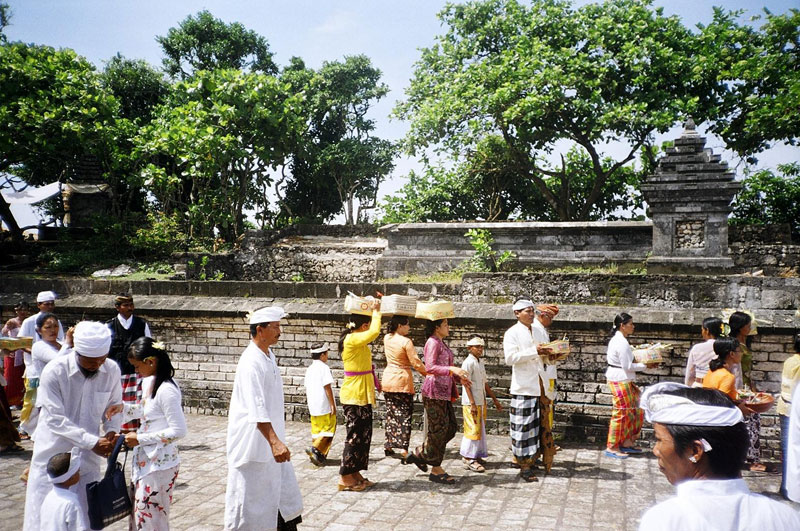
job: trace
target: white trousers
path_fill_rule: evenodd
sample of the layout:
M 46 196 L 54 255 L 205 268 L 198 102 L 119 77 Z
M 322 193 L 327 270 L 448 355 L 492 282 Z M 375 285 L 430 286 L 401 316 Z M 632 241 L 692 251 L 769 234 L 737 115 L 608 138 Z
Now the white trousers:
M 259 531 L 277 528 L 279 509 L 283 519 L 287 522 L 301 515 L 303 506 L 301 494 L 291 462 L 278 463 L 272 462 L 264 462 L 248 463 L 239 467 L 229 467 L 226 493 L 225 530 Z

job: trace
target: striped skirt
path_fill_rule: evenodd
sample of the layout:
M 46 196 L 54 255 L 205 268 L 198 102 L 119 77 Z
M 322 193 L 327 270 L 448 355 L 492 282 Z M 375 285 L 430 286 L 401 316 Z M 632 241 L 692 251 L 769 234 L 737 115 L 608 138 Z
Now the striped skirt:
M 141 385 L 141 378 L 135 373 L 121 375 L 122 395 L 122 399 L 123 403 L 127 403 L 133 405 L 139 402 L 142 396 Z M 139 419 L 134 419 L 129 422 L 122 424 L 121 432 L 136 431 L 140 425 Z
M 521 465 L 532 465 L 539 451 L 540 431 L 540 416 L 539 397 L 520 395 L 512 395 L 510 406 L 510 433 L 512 445 L 512 451 L 517 463 Z
M 641 430 L 643 421 L 643 412 L 639 407 L 640 390 L 632 381 L 614 382 L 608 382 L 612 396 L 613 403 L 607 443 L 607 448 L 615 448 L 626 440 L 633 440 L 637 439 Z

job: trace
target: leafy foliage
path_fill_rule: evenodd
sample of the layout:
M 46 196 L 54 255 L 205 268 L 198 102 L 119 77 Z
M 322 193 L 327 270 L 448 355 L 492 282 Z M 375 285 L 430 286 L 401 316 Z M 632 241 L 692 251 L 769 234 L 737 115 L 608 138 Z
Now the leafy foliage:
M 504 251 L 500 253 L 493 249 L 493 245 L 495 241 L 490 231 L 483 229 L 469 229 L 465 235 L 474 249 L 475 254 L 468 264 L 469 271 L 487 271 L 496 272 L 501 271 L 512 263 L 516 259 L 516 255 L 511 251 Z
M 151 119 L 153 111 L 158 105 L 164 102 L 169 92 L 169 86 L 162 73 L 156 70 L 144 60 L 127 59 L 118 54 L 108 61 L 102 74 L 102 82 L 105 87 L 120 103 L 119 116 L 140 124 L 146 123 Z
M 777 166 L 780 174 L 776 175 L 773 171 L 767 169 L 756 171 L 746 177 L 743 181 L 743 187 L 737 195 L 733 205 L 733 215 L 731 222 L 745 224 L 773 224 L 786 223 L 790 224 L 792 232 L 795 236 L 800 235 L 800 164 L 796 163 Z
M 240 23 L 228 23 L 216 18 L 206 9 L 193 16 L 189 16 L 176 28 L 171 28 L 165 36 L 156 37 L 166 56 L 163 61 L 165 70 L 171 77 L 186 80 L 200 70 L 230 69 L 247 70 L 269 74 L 277 74 L 277 68 L 274 62 L 266 39 L 255 32 L 247 29 Z

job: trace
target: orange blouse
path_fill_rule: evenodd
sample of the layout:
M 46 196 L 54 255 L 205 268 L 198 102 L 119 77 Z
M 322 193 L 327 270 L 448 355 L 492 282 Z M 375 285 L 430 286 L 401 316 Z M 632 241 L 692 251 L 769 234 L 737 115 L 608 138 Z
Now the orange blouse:
M 384 348 L 387 364 L 382 376 L 382 388 L 384 392 L 407 393 L 414 394 L 414 382 L 412 372 L 412 368 L 421 374 L 425 375 L 425 366 L 419 358 L 411 340 L 407 337 L 395 333 L 384 336 Z
M 703 383 L 703 387 L 718 390 L 724 393 L 734 400 L 738 400 L 738 393 L 735 384 L 735 376 L 727 369 L 723 367 L 714 371 L 709 371 L 704 378 Z

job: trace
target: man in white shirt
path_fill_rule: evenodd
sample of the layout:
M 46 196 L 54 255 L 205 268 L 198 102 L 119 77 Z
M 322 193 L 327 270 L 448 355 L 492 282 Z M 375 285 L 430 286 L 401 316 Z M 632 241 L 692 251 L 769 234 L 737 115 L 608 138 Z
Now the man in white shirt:
M 284 400 L 280 371 L 270 347 L 278 342 L 281 330 L 280 320 L 288 315 L 279 307 L 266 307 L 253 312 L 249 318 L 251 342 L 243 353 L 237 366 L 229 411 L 227 442 L 228 477 L 226 491 L 225 530 L 239 530 L 294 529 L 302 520 L 302 498 L 290 459 L 290 452 L 285 443 Z
M 42 291 L 37 294 L 37 305 L 39 312 L 26 318 L 22 323 L 19 332 L 17 336 L 32 337 L 34 342 L 40 341 L 41 337 L 36 330 L 36 321 L 39 315 L 44 312 L 54 313 L 55 309 L 55 300 L 57 297 L 53 291 Z M 63 341 L 65 337 L 63 327 L 59 320 L 59 329 L 57 337 L 59 342 Z
M 515 463 L 520 466 L 522 479 L 528 482 L 538 481 L 532 469 L 540 449 L 540 416 L 539 397 L 544 393 L 540 374 L 551 375 L 547 378 L 555 379 L 555 367 L 545 366 L 545 359 L 552 354 L 552 350 L 542 347 L 537 347 L 532 326 L 535 316 L 534 305 L 531 300 L 521 299 L 514 303 L 512 308 L 517 319 L 517 323 L 507 330 L 504 336 L 503 346 L 505 362 L 512 367 L 510 417 L 510 432 Z
M 133 366 L 128 360 L 127 353 L 130 346 L 135 340 L 141 337 L 152 337 L 148 323 L 140 317 L 133 314 L 135 308 L 133 298 L 129 293 L 121 293 L 115 297 L 115 306 L 118 312 L 117 316 L 106 323 L 111 332 L 112 343 L 109 352 L 109 358 L 115 361 L 120 366 L 123 403 L 134 404 L 141 398 L 141 379 L 137 374 Z M 135 419 L 122 425 L 121 431 L 125 433 L 136 430 L 139 426 L 139 420 Z
M 48 364 L 41 374 L 36 405 L 41 407 L 39 422 L 34 437 L 35 441 L 26 493 L 24 531 L 36 531 L 40 529 L 40 509 L 44 499 L 52 487 L 46 472 L 47 463 L 54 454 L 69 452 L 74 446 L 80 449 L 80 480 L 76 486 L 71 487 L 77 495 L 84 515 L 88 522 L 88 507 L 86 495 L 86 484 L 100 479 L 102 459 L 111 453 L 120 426 L 121 396 L 119 367 L 114 363 L 105 363 L 111 340 L 108 328 L 103 323 L 84 321 L 75 326 L 73 350 Z M 99 430 L 102 422 L 102 436 Z

